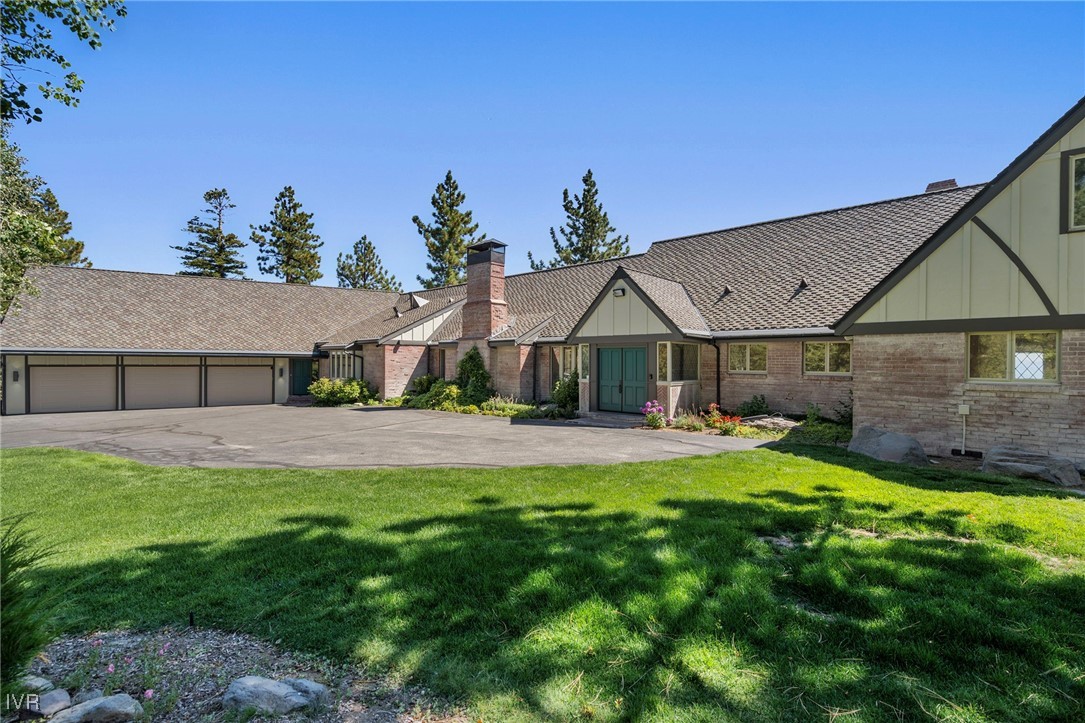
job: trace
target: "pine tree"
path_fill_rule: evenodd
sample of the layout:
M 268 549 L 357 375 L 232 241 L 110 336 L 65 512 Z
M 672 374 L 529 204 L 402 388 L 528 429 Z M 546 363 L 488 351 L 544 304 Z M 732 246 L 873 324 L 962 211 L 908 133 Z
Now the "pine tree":
M 339 254 L 337 258 L 338 287 L 402 292 L 402 285 L 384 267 L 374 245 L 364 235 L 353 245 L 353 253 Z
M 259 271 L 284 279 L 286 283 L 311 284 L 324 276 L 319 270 L 320 258 L 318 249 L 323 246 L 319 236 L 313 233 L 314 224 L 312 220 L 313 215 L 302 211 L 302 205 L 296 200 L 293 188 L 287 185 L 277 196 L 270 223 L 258 226 L 252 226 L 251 241 L 258 246 L 260 253 L 257 258 Z
M 232 276 L 243 278 L 247 266 L 238 251 L 246 245 L 236 234 L 224 232 L 225 213 L 234 207 L 226 189 L 211 189 L 202 196 L 209 207 L 202 211 L 210 217 L 205 220 L 196 215 L 189 221 L 185 230 L 196 237 L 183 246 L 171 246 L 181 252 L 181 263 L 184 268 L 178 275 L 203 276 L 225 278 Z
M 556 257 L 548 262 L 536 262 L 529 251 L 528 258 L 533 271 L 620 257 L 630 254 L 629 237 L 619 235 L 607 238 L 617 230 L 610 224 L 608 216 L 598 198 L 597 186 L 590 168 L 582 179 L 584 186 L 582 193 L 571 198 L 568 188 L 563 191 L 563 208 L 567 217 L 566 224 L 557 231 L 551 226 L 550 233 Z
M 466 198 L 449 170 L 443 182 L 438 185 L 431 199 L 433 223 L 427 225 L 416 215 L 412 219 L 424 241 L 430 260 L 426 265 L 430 278 L 417 277 L 420 284 L 427 289 L 462 283 L 465 279 L 466 249 L 468 245 L 485 239 L 487 235 L 476 236 L 479 225 L 472 222 L 472 211 L 460 209 Z
M 52 264 L 67 266 L 80 266 L 89 268 L 93 265 L 84 254 L 84 243 L 71 237 L 72 224 L 69 220 L 69 214 L 60 207 L 56 197 L 51 189 L 46 188 L 39 196 L 41 207 L 42 218 L 55 230 L 57 237 L 56 247 L 57 251 L 55 258 L 51 259 Z

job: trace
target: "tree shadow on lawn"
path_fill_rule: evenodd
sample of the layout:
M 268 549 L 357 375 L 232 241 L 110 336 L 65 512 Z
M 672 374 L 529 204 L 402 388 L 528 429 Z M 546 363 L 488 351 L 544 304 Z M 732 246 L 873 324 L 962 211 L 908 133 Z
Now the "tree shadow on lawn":
M 952 468 L 918 467 L 878 460 L 837 447 L 829 445 L 795 444 L 778 442 L 764 447 L 778 453 L 811 459 L 816 461 L 843 467 L 891 482 L 928 490 L 968 492 L 986 492 L 991 494 L 1018 497 L 1049 497 L 1059 499 L 1082 499 L 1080 494 L 1034 480 L 1016 479 Z
M 885 539 L 856 537 L 824 528 L 821 521 L 857 505 L 827 487 L 810 496 L 774 491 L 748 501 L 668 500 L 649 515 L 599 511 L 591 504 L 517 506 L 487 495 L 465 513 L 416 519 L 374 533 L 352 533 L 345 516 L 283 518 L 267 533 L 230 542 L 154 545 L 98 563 L 45 569 L 42 581 L 51 588 L 76 583 L 65 616 L 70 629 L 182 626 L 192 610 L 199 626 L 245 631 L 294 649 L 361 661 L 394 675 L 413 678 L 480 710 L 488 719 L 707 720 L 766 721 L 820 719 L 835 712 L 857 710 L 856 720 L 920 719 L 932 715 L 972 720 L 1070 720 L 1085 714 L 1085 638 L 1080 624 L 1085 614 L 1085 577 L 1045 569 L 1038 560 L 1001 547 L 943 539 Z M 760 538 L 766 534 L 790 536 L 794 547 L 774 545 Z M 891 505 L 872 505 L 878 515 L 893 516 Z

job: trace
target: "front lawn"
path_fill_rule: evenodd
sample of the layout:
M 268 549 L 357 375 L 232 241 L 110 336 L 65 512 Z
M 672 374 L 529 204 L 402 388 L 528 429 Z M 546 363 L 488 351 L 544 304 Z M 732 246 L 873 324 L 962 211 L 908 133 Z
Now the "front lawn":
M 847 720 L 1069 721 L 1085 719 L 1085 500 L 1060 491 L 949 470 L 912 470 L 866 460 L 834 448 L 796 447 L 608 467 L 553 467 L 500 470 L 210 470 L 152 467 L 105 456 L 58 450 L 7 450 L 0 461 L 4 514 L 32 512 L 31 524 L 59 549 L 40 579 L 53 590 L 67 588 L 63 622 L 70 631 L 186 625 L 190 610 L 199 626 L 244 631 L 289 648 L 362 663 L 400 679 L 414 679 L 464 704 L 486 720 L 790 721 Z

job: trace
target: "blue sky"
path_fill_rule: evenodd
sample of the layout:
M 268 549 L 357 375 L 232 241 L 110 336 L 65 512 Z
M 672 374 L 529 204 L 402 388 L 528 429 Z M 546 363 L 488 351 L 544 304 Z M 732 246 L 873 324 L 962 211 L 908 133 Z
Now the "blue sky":
M 446 170 L 452 168 L 483 231 L 509 244 L 509 273 L 527 270 L 526 251 L 549 257 L 549 227 L 562 223 L 561 189 L 577 187 L 586 168 L 593 169 L 611 220 L 639 252 L 658 239 L 920 192 L 929 181 L 953 177 L 963 184 L 988 180 L 1085 93 L 1085 4 L 549 4 L 135 3 L 99 52 L 73 48 L 70 56 L 87 85 L 78 109 L 47 105 L 44 122 L 13 131 L 35 171 L 53 187 L 97 267 L 174 273 L 179 267 L 170 245 L 186 241 L 181 230 L 210 187 L 228 187 L 236 204 L 230 229 L 247 239 L 249 223 L 263 223 L 280 188 L 292 184 L 324 241 L 321 284 L 335 285 L 334 260 L 363 232 L 376 244 L 387 265 L 410 288 L 426 257 L 410 216 L 429 214 L 429 197 Z M 249 247 L 250 275 L 260 279 Z

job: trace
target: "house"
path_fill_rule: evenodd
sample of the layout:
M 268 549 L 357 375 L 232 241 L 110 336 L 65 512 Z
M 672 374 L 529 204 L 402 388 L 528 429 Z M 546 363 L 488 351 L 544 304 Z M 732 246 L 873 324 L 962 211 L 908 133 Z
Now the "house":
M 397 396 L 422 374 L 452 377 L 458 358 L 476 346 L 487 362 L 499 394 L 544 400 L 562 375 L 578 374 L 582 411 L 636 412 L 648 399 L 657 399 L 671 412 L 717 403 L 728 410 L 758 394 L 777 410 L 801 414 L 811 402 L 826 412 L 854 405 L 855 425 L 871 424 L 915 435 L 933 454 L 1013 443 L 1085 460 L 1085 98 L 989 183 L 963 187 L 943 181 L 916 195 L 656 242 L 646 252 L 613 260 L 505 276 L 505 244 L 488 240 L 469 249 L 466 284 L 404 294 L 56 267 L 33 272 L 40 293 L 0 327 L 3 356 L 3 414 L 278 402 L 305 391 L 316 363 L 322 376 L 365 378 L 385 396 Z

